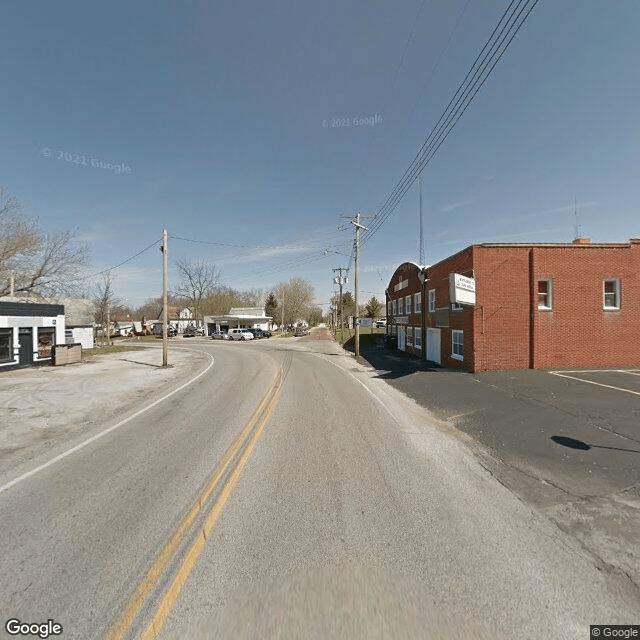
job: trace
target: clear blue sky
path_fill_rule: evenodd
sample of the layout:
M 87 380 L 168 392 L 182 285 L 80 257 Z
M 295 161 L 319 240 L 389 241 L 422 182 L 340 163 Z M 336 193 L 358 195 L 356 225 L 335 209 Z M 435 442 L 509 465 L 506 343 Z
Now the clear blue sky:
M 507 0 L 300 1 L 135 1 L 90 2 L 7 0 L 0 21 L 0 183 L 46 230 L 73 229 L 90 247 L 95 271 L 115 265 L 159 239 L 166 225 L 170 236 L 170 258 L 206 259 L 220 269 L 222 282 L 237 289 L 268 288 L 294 276 L 313 282 L 318 302 L 327 303 L 332 293 L 332 267 L 347 266 L 354 236 L 340 215 L 375 215 L 420 147 L 508 4 Z M 577 198 L 580 230 L 595 241 L 616 242 L 640 235 L 640 5 L 637 0 L 541 0 L 460 122 L 424 172 L 426 263 L 433 263 L 475 242 L 565 242 L 573 239 L 573 200 Z M 402 261 L 418 259 L 418 194 L 414 184 L 391 217 L 363 248 L 361 287 L 364 301 L 374 293 L 382 298 L 392 272 Z M 134 306 L 161 293 L 161 254 L 155 247 L 113 272 L 115 291 Z M 376 118 L 373 125 L 331 127 L 335 118 Z M 123 174 L 100 163 L 124 166 Z

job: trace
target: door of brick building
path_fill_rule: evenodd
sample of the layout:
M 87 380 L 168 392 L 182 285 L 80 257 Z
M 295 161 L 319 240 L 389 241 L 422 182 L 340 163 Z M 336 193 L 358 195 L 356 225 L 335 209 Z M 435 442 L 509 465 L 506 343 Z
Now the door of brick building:
M 403 326 L 398 326 L 397 339 L 398 350 L 405 351 L 406 345 L 406 328 Z
M 426 337 L 427 341 L 426 348 L 427 346 L 427 360 L 440 364 L 441 362 L 441 340 L 440 329 L 428 328 Z

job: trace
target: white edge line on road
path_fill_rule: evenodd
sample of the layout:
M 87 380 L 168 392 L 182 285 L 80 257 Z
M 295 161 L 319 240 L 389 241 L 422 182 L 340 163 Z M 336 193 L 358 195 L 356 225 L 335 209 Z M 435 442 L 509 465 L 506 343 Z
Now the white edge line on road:
M 209 371 L 215 362 L 213 356 L 205 352 L 199 352 L 204 353 L 212 360 L 208 367 L 193 378 L 164 396 L 144 407 L 120 422 L 91 437 L 68 450 L 56 456 L 47 462 L 15 478 L 4 485 L 0 486 L 0 493 L 1 493 L 24 480 L 36 474 L 59 461 L 74 453 L 109 433 L 115 430 L 157 405 L 194 382 Z
M 401 424 L 401 422 L 380 398 L 373 393 L 366 385 L 351 372 L 345 369 L 333 361 L 318 354 L 307 352 L 311 355 L 320 359 L 338 368 L 343 372 L 350 376 L 363 387 L 370 396 L 380 404 L 396 423 Z
M 576 380 L 581 382 L 612 389 L 640 396 L 640 392 L 634 391 L 627 389 L 605 384 L 583 379 L 576 377 L 553 371 L 552 370 L 551 374 L 556 376 L 563 377 Z

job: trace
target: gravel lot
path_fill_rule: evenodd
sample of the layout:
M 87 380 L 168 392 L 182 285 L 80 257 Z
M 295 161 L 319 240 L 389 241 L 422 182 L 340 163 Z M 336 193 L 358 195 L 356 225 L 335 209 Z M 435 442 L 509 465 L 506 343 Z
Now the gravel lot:
M 157 347 L 145 347 L 141 349 L 95 356 L 82 363 L 58 367 L 49 366 L 0 372 L 0 479 L 6 477 L 7 473 L 26 464 L 32 464 L 44 455 L 51 456 L 62 447 L 66 448 L 154 400 L 181 381 L 187 381 L 209 364 L 209 357 L 189 349 L 169 348 L 169 367 L 162 368 L 162 349 Z

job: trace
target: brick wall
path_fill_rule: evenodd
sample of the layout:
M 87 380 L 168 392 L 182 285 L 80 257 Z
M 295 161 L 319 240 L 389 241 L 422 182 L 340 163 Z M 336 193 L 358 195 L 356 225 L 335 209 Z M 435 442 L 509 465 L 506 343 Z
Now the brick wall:
M 464 306 L 460 311 L 452 311 L 449 284 L 449 273 L 457 273 L 469 277 L 473 277 L 473 246 L 427 269 L 429 279 L 425 285 L 425 300 L 423 306 L 425 310 L 425 323 L 427 328 L 439 328 L 441 344 L 441 365 L 468 370 L 474 370 L 474 307 Z M 464 338 L 463 353 L 463 361 L 452 356 L 452 336 L 454 330 L 462 330 Z M 437 314 L 428 313 L 428 290 L 435 290 L 436 300 L 436 308 L 440 310 Z M 444 320 L 448 308 L 448 326 L 438 326 L 438 318 Z
M 400 265 L 394 273 L 389 283 L 387 294 L 387 301 L 391 301 L 396 300 L 396 306 L 398 300 L 402 299 L 403 303 L 403 312 L 392 316 L 388 315 L 387 333 L 391 332 L 391 327 L 395 324 L 399 318 L 403 319 L 406 318 L 406 325 L 403 321 L 402 326 L 419 327 L 422 331 L 422 314 L 415 311 L 415 293 L 422 293 L 422 283 L 419 278 L 420 268 L 414 263 L 408 262 Z M 423 356 L 424 346 L 424 335 L 422 335 L 422 348 L 407 347 L 405 352 L 420 356 Z M 411 313 L 407 314 L 405 310 L 405 302 L 406 296 L 411 296 Z M 396 290 L 397 285 L 406 283 L 406 285 Z M 425 302 L 423 296 L 422 307 L 424 308 Z
M 626 245 L 591 245 L 584 242 L 576 245 L 536 246 L 474 246 L 474 254 L 477 294 L 474 329 L 476 346 L 474 370 L 529 368 L 558 368 L 640 365 L 640 240 Z M 603 282 L 605 278 L 619 278 L 621 287 L 621 305 L 619 310 L 603 310 Z M 549 278 L 552 282 L 552 310 L 538 309 L 538 282 Z
M 640 364 L 640 241 L 627 246 L 570 246 L 562 248 L 533 248 L 534 285 L 543 277 L 553 278 L 553 307 L 551 311 L 542 311 L 535 308 L 533 325 L 534 339 L 533 365 L 537 368 L 608 366 L 631 366 Z M 603 282 L 605 278 L 618 278 L 620 282 L 620 310 L 603 310 Z

